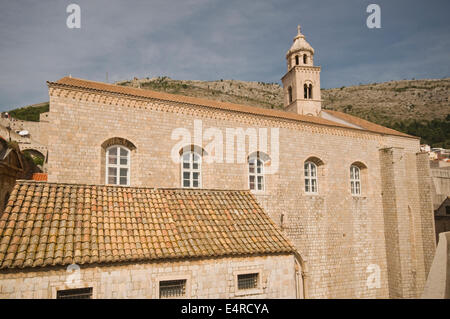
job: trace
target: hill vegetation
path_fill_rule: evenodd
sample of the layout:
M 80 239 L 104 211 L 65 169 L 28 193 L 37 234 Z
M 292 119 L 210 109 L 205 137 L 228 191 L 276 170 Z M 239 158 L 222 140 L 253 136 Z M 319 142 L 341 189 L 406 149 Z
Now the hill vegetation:
M 49 111 L 49 102 L 43 102 L 45 103 L 41 103 L 24 107 L 15 109 L 7 112 L 12 116 L 12 117 L 20 120 L 31 121 L 39 121 L 40 113 L 44 113 Z

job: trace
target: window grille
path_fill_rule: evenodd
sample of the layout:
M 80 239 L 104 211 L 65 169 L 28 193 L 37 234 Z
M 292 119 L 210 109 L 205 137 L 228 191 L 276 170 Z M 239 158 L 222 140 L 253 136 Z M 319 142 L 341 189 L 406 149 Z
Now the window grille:
M 181 297 L 185 296 L 186 292 L 186 280 L 172 280 L 168 281 L 160 281 L 159 286 L 159 294 L 160 298 L 172 298 Z
M 258 273 L 253 273 L 249 274 L 244 274 L 238 275 L 238 289 L 241 290 L 257 288 L 258 286 Z
M 305 185 L 305 192 L 308 193 L 318 193 L 317 169 L 317 165 L 312 162 L 306 162 L 304 165 Z
M 251 158 L 249 161 L 249 186 L 250 190 L 264 191 L 264 165 L 262 161 L 258 158 Z
M 107 149 L 106 154 L 106 184 L 115 185 L 119 185 L 128 186 L 130 183 L 130 151 L 126 148 L 122 146 L 112 146 Z
M 182 158 L 182 164 L 181 162 L 182 167 L 181 171 L 182 175 L 182 188 L 201 188 L 201 157 L 198 153 L 194 152 L 184 152 Z
M 351 194 L 354 195 L 360 195 L 361 193 L 361 187 L 360 170 L 358 166 L 352 165 L 350 168 L 350 174 Z
M 92 299 L 93 287 L 88 287 L 90 288 L 79 288 L 75 289 L 61 290 L 57 291 L 57 299 Z

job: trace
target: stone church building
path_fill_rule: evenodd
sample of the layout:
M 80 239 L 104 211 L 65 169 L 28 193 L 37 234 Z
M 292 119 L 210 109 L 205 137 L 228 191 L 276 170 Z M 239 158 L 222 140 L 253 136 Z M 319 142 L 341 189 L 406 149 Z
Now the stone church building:
M 19 182 L 12 193 L 5 211 L 0 219 L 0 297 L 20 296 L 17 287 L 41 285 L 42 279 L 31 284 L 33 276 L 45 277 L 52 288 L 36 288 L 37 296 L 56 297 L 68 264 L 79 264 L 92 285 L 97 297 L 117 297 L 117 282 L 108 295 L 99 274 L 102 270 L 124 272 L 132 279 L 134 270 L 142 270 L 146 279 L 135 287 L 134 296 L 158 297 L 162 293 L 161 280 L 169 280 L 171 285 L 182 284 L 188 297 L 210 297 L 229 298 L 241 296 L 239 287 L 247 282 L 256 293 L 247 296 L 282 298 L 413 298 L 421 295 L 435 250 L 434 222 L 430 190 L 430 171 L 427 153 L 420 153 L 420 139 L 343 113 L 322 109 L 320 91 L 320 67 L 314 65 L 314 50 L 299 30 L 286 56 L 287 72 L 282 79 L 285 96 L 285 110 L 273 110 L 157 92 L 68 77 L 48 83 L 50 106 L 45 129 L 48 135 L 48 182 Z M 208 282 L 217 283 L 217 289 L 208 286 Z

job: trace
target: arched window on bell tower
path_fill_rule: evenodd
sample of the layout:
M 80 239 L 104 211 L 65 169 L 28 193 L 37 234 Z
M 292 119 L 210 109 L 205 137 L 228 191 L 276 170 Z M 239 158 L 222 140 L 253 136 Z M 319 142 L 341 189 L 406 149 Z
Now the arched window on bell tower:
M 304 84 L 304 99 L 307 99 L 308 97 L 308 88 L 307 84 Z
M 289 85 L 288 89 L 289 103 L 292 103 L 293 102 L 292 87 L 290 86 Z
M 311 99 L 312 99 L 312 84 L 309 84 L 308 91 L 308 98 Z
M 299 56 L 297 55 L 296 54 L 295 59 L 296 65 L 299 65 Z
M 307 56 L 305 53 L 303 56 L 303 63 L 306 64 L 307 64 Z

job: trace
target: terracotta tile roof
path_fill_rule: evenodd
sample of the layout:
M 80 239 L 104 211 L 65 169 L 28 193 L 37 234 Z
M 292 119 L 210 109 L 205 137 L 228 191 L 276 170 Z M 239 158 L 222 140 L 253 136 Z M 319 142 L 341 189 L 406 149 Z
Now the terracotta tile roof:
M 33 173 L 32 178 L 32 180 L 39 181 L 47 181 L 48 176 L 47 173 Z
M 60 86 L 101 91 L 143 98 L 147 98 L 191 104 L 230 111 L 277 118 L 280 119 L 291 120 L 329 126 L 340 127 L 350 129 L 356 129 L 346 125 L 329 120 L 314 116 L 306 116 L 285 111 L 262 108 L 217 101 L 198 98 L 180 95 L 171 94 L 143 89 L 105 83 L 70 77 L 64 77 L 56 82 L 47 82 L 49 86 Z M 366 125 L 364 129 L 375 133 L 406 136 L 411 137 L 405 134 L 365 121 L 376 126 Z M 347 115 L 339 112 L 334 112 L 341 114 Z
M 294 253 L 294 248 L 256 202 L 255 197 L 248 191 L 169 189 L 139 188 L 111 186 L 62 184 L 19 180 L 10 196 L 6 209 L 0 218 L 0 269 L 11 268 L 40 267 L 55 265 L 106 263 L 183 258 L 286 253 Z

